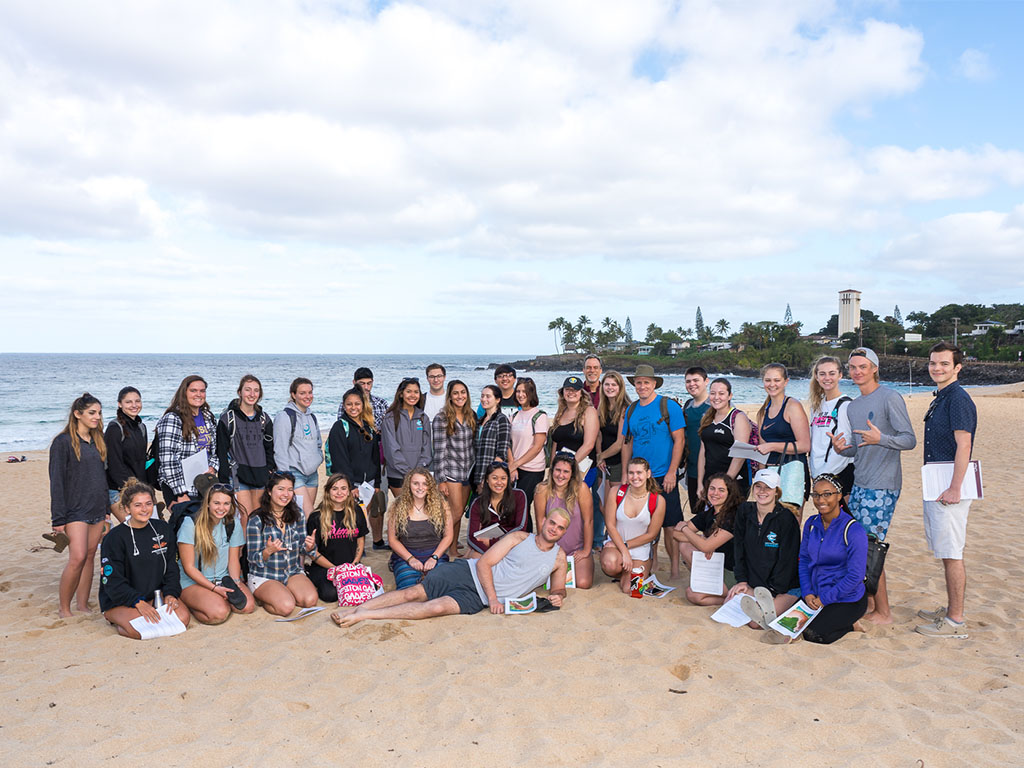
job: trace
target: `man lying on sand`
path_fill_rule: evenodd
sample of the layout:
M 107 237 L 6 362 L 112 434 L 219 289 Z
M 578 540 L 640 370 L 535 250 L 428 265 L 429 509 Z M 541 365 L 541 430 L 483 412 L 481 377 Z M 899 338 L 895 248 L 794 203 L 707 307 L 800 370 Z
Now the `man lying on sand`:
M 418 619 L 457 614 L 474 614 L 489 606 L 492 615 L 504 613 L 504 600 L 518 598 L 528 594 L 543 584 L 551 576 L 550 602 L 557 607 L 561 606 L 565 593 L 567 559 L 563 550 L 556 545 L 571 522 L 565 509 L 554 508 L 544 520 L 539 534 L 516 532 L 505 535 L 479 559 L 442 562 L 427 573 L 422 582 L 411 587 L 386 593 L 355 608 L 344 608 L 332 613 L 332 618 L 340 627 L 349 627 L 368 619 Z

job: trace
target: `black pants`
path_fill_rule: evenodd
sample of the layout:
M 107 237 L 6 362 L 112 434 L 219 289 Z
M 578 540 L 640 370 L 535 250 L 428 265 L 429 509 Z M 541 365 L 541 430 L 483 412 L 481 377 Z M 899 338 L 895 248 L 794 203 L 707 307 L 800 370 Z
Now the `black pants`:
M 853 630 L 853 624 L 866 613 L 868 599 L 866 593 L 859 601 L 826 605 L 804 632 L 803 636 L 808 642 L 823 644 L 832 644 Z
M 526 496 L 527 504 L 527 521 L 526 528 L 527 532 L 532 532 L 533 525 L 532 516 L 532 506 L 535 489 L 543 480 L 545 474 L 543 470 L 539 471 L 530 471 L 519 469 L 515 487 L 523 491 Z
M 338 599 L 337 590 L 335 584 L 327 579 L 327 569 L 315 564 L 310 564 L 307 571 L 309 577 L 316 588 L 320 600 L 330 603 L 337 603 Z
M 695 515 L 698 509 L 698 505 L 699 501 L 698 496 L 698 481 L 696 477 L 687 476 L 687 489 L 689 505 L 689 509 L 691 516 Z

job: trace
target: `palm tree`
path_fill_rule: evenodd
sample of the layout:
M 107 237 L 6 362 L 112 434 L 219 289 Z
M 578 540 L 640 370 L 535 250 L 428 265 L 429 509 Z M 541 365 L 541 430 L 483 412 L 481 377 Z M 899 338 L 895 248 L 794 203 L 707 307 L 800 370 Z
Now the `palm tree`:
M 715 324 L 715 329 L 718 334 L 724 338 L 728 333 L 730 327 L 730 323 L 724 319 L 719 319 Z
M 554 331 L 556 348 L 556 354 L 561 354 L 560 344 L 564 343 L 564 334 L 568 324 L 564 317 L 561 316 L 548 323 L 548 330 Z

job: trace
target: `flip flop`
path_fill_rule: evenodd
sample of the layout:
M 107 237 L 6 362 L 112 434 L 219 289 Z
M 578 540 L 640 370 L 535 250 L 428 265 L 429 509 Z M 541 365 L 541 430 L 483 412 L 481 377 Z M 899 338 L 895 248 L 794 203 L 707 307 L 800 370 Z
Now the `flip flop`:
M 548 598 L 537 598 L 537 604 L 534 613 L 540 613 L 561 610 L 558 606 L 553 605 Z
M 763 612 L 766 625 L 776 620 L 777 616 L 774 605 L 774 600 L 770 591 L 764 587 L 757 587 L 754 591 L 754 596 Z
M 232 591 L 227 594 L 227 599 L 230 605 L 239 610 L 241 610 L 245 607 L 247 600 L 245 595 L 238 587 L 236 583 L 230 575 L 226 575 L 220 581 L 220 586 L 224 587 Z
M 64 551 L 70 543 L 68 536 L 62 532 L 51 532 L 42 534 L 42 538 L 51 542 L 54 543 L 53 550 L 59 553 Z
M 746 616 L 756 623 L 763 629 L 768 629 L 765 619 L 764 612 L 757 600 L 751 596 L 745 594 L 741 596 L 740 606 Z

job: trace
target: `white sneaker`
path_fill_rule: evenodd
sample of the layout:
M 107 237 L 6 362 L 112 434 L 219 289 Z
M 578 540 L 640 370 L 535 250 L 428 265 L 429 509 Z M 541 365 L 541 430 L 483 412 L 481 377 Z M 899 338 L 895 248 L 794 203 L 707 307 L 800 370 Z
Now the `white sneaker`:
M 917 616 L 922 619 L 926 620 L 928 622 L 934 622 L 945 618 L 947 614 L 947 608 L 943 606 L 931 611 L 924 610 L 924 609 L 917 611 Z
M 930 637 L 964 639 L 968 639 L 967 625 L 965 621 L 958 624 L 950 621 L 947 617 L 943 617 L 932 623 L 917 626 L 914 630 L 918 633 Z

